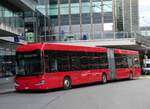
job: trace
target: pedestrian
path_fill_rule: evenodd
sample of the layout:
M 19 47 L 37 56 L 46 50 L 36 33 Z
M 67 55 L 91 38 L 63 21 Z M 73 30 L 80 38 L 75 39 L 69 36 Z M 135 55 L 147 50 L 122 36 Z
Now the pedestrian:
M 83 40 L 87 40 L 87 35 L 84 34 L 83 36 Z

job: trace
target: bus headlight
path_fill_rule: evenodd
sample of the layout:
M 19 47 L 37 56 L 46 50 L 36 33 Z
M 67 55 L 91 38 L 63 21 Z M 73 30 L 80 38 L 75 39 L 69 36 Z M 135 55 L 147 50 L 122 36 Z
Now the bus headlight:
M 34 85 L 41 85 L 45 84 L 45 80 L 41 80 L 36 84 Z

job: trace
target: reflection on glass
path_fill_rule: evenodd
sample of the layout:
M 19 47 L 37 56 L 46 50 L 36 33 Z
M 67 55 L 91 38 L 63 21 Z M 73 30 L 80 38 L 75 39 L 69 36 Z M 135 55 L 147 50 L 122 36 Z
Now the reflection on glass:
M 40 51 L 34 51 L 30 52 L 26 52 L 22 53 L 20 52 L 16 54 L 17 58 L 17 64 L 18 70 L 17 75 L 25 76 L 26 75 L 30 76 L 35 75 L 41 74 L 42 70 L 41 72 L 41 64 Z
M 15 28 L 19 27 L 23 27 L 23 20 L 22 15 L 23 17 L 22 13 L 18 12 L 20 13 L 14 12 L 8 9 L 0 4 L 0 23 L 2 23 L 8 26 L 15 27 Z
M 68 15 L 69 13 L 69 6 L 66 2 L 66 4 L 60 4 L 60 14 L 63 15 Z M 51 6 L 50 4 L 49 13 L 51 16 L 58 15 L 58 5 L 56 4 L 52 4 Z M 71 8 L 70 6 L 71 10 L 71 14 L 77 14 L 81 13 L 79 11 L 79 3 L 71 3 Z M 100 2 L 93 2 L 92 6 L 93 4 L 92 9 L 93 13 L 100 13 L 101 11 L 101 6 Z M 112 12 L 112 1 L 105 1 L 104 4 L 103 9 L 104 7 L 104 12 Z M 90 6 L 91 6 L 89 2 L 82 2 L 82 13 L 90 13 Z M 46 6 L 42 5 L 37 7 L 39 8 L 38 9 L 42 11 L 43 10 L 44 12 L 44 7 Z

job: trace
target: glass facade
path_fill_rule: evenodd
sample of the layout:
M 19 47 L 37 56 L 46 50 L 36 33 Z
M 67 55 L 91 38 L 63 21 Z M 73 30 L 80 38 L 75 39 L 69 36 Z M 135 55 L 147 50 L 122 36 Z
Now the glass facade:
M 150 40 L 150 27 L 148 26 L 144 27 L 141 27 L 140 30 L 141 35 L 145 37 L 146 39 Z
M 60 4 L 60 8 L 58 7 L 58 4 L 51 4 L 50 7 L 49 11 L 50 16 L 53 16 L 58 15 L 58 10 L 60 9 L 60 13 L 62 15 L 68 15 L 69 13 L 69 8 L 68 3 L 64 4 Z M 91 5 L 89 1 L 88 3 L 88 0 L 87 1 L 82 3 L 82 14 L 90 13 L 90 7 Z M 71 14 L 77 14 L 81 13 L 79 11 L 79 3 L 71 3 L 71 8 L 70 6 L 71 10 Z M 99 13 L 101 12 L 100 7 L 100 2 L 93 2 L 92 8 L 92 12 L 95 13 Z M 111 6 L 112 8 L 112 2 L 110 1 L 106 1 L 104 7 L 104 12 L 110 12 L 112 11 Z M 41 7 L 42 9 L 42 6 Z
M 5 7 L 0 4 L 0 23 L 2 23 L 8 26 L 13 28 L 17 28 L 24 27 L 23 13 L 13 12 L 13 11 L 8 9 L 8 8 Z
M 139 30 L 139 19 L 138 15 L 139 17 L 138 10 L 138 0 L 116 0 L 116 4 L 115 2 L 116 6 L 115 8 L 116 10 L 116 19 L 117 17 L 116 24 L 117 24 L 116 27 L 118 31 L 133 32 L 138 32 Z
M 58 12 L 60 9 L 60 13 L 61 17 L 65 16 L 70 14 L 73 15 L 79 16 L 80 12 L 80 8 L 83 8 L 81 10 L 83 18 L 84 16 L 88 16 L 90 17 L 89 13 L 90 14 L 91 13 L 90 10 L 91 6 L 92 8 L 92 13 L 93 13 L 100 18 L 101 8 L 100 10 L 101 6 L 100 8 L 100 2 L 94 2 L 91 4 L 90 5 L 90 1 L 87 0 L 86 2 L 83 2 L 81 6 L 83 7 L 80 7 L 79 0 L 78 3 L 71 3 L 70 5 L 70 9 L 69 8 L 69 6 L 68 2 L 66 3 L 62 1 L 61 2 L 63 3 L 60 3 L 60 7 L 59 8 L 58 4 L 51 4 L 50 7 L 49 12 L 50 10 L 49 14 L 53 19 L 53 16 L 58 16 Z M 111 13 L 112 11 L 112 1 L 105 1 L 104 4 L 105 4 L 104 7 L 104 12 L 107 13 Z M 111 18 L 112 14 L 111 16 L 108 14 L 106 14 L 106 18 L 112 20 Z M 71 13 L 69 13 L 69 10 L 70 10 L 71 10 Z M 79 22 L 75 23 L 78 24 L 79 24 Z M 101 23 L 99 22 L 94 22 L 97 23 Z M 74 20 L 76 19 L 72 19 L 72 21 Z M 89 20 L 91 19 L 89 18 L 88 18 Z M 86 20 L 88 19 L 83 19 Z M 66 20 L 68 20 L 67 18 Z
M 24 30 L 24 25 L 23 12 L 19 11 L 19 12 L 9 8 L 13 8 L 8 6 L 3 3 L 0 2 L 0 26 L 2 31 L 6 31 L 4 32 L 6 33 L 0 33 L 0 37 L 3 37 L 6 36 L 6 41 L 0 40 L 0 78 L 7 77 L 15 75 L 15 52 L 16 44 L 8 42 L 7 41 L 7 36 L 8 38 L 7 33 L 11 32 L 8 30 L 10 29 L 16 31 L 17 29 L 20 34 L 24 32 L 21 30 Z M 4 36 L 2 35 L 4 34 Z M 20 30 L 22 31 L 19 31 Z M 14 33 L 15 35 L 15 32 Z M 9 38 L 8 39 L 9 41 Z
M 139 28 L 138 19 L 138 0 L 43 0 L 38 0 L 37 10 L 40 12 L 48 18 L 46 23 L 48 24 L 49 21 L 51 27 L 50 28 L 52 36 L 56 36 L 57 37 L 53 39 L 57 39 L 60 40 L 61 38 L 62 32 L 63 30 L 63 36 L 68 36 L 77 37 L 74 39 L 82 39 L 83 35 L 86 35 L 89 39 L 98 38 L 106 38 L 102 36 L 105 36 L 110 35 L 107 37 L 111 38 L 115 38 L 115 34 L 113 37 L 113 32 L 138 32 Z M 44 28 L 45 25 L 43 23 L 43 30 L 44 30 L 48 31 L 48 27 Z M 104 35 L 101 34 L 104 33 Z
M 116 0 L 116 9 L 115 7 L 116 11 L 116 15 L 117 19 L 116 27 L 117 31 L 123 31 L 123 27 L 124 29 L 123 24 L 123 8 L 124 10 L 123 1 L 121 0 Z
M 11 44 L 2 44 L 1 42 L 0 47 L 0 78 L 7 77 L 15 75 L 16 71 L 15 73 L 15 67 L 16 69 L 15 65 L 16 67 L 15 62 L 15 45 Z
M 144 37 L 145 36 L 150 39 L 150 30 L 142 30 L 141 33 Z
M 104 23 L 110 27 L 111 27 L 110 30 L 112 30 L 112 0 L 104 0 L 104 4 L 102 5 L 100 0 L 60 0 L 51 0 L 50 3 L 48 15 L 50 16 L 51 24 L 53 30 L 53 34 L 58 34 L 62 31 L 67 34 L 71 34 L 73 33 L 79 35 L 77 36 L 81 36 L 80 38 L 81 40 L 82 35 L 85 34 L 92 37 L 92 36 L 96 35 L 92 33 L 100 32 L 102 30 L 101 27 L 102 20 L 101 17 L 101 6 L 103 7 L 104 19 Z M 106 28 L 108 27 L 106 26 L 105 26 Z M 97 29 L 98 27 L 99 29 L 99 30 Z M 43 6 L 44 8 L 44 5 Z

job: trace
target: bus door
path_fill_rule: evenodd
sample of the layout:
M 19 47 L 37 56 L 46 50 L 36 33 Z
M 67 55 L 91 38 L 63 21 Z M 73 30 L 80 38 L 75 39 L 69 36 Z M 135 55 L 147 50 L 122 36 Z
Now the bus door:
M 114 80 L 116 77 L 115 68 L 116 70 L 115 65 L 114 52 L 115 51 L 111 48 L 109 48 L 107 54 L 108 58 L 108 62 L 110 73 L 111 71 L 110 76 L 110 80 Z
M 88 55 L 87 57 L 85 52 L 84 55 L 85 56 L 80 56 L 80 78 L 82 83 L 85 83 L 90 82 L 90 74 L 91 72 L 88 67 L 89 63 L 88 65 L 89 61 L 88 63 Z
M 141 69 L 140 66 L 139 56 L 134 56 L 133 59 L 133 75 L 136 76 L 140 76 Z
M 127 78 L 129 74 L 129 72 L 130 68 L 129 70 L 128 56 L 123 54 L 115 54 L 115 58 L 116 68 L 116 75 L 117 79 Z
M 55 56 L 50 56 L 50 55 L 47 57 L 45 57 L 45 66 L 44 64 L 45 68 L 46 75 L 45 73 L 45 78 L 47 82 L 47 84 L 49 87 L 53 87 L 53 88 L 57 87 L 61 87 L 61 82 L 62 84 L 61 77 L 61 73 L 59 73 L 58 64 L 58 59 L 55 58 Z

